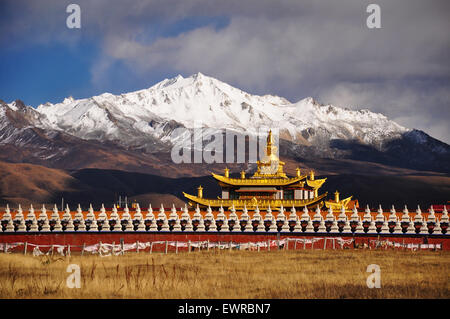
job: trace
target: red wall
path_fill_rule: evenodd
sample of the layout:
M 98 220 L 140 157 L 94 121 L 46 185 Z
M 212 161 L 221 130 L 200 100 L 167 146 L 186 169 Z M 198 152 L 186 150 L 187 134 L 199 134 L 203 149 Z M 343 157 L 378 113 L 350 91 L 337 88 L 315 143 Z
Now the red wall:
M 192 242 L 196 241 L 225 242 L 243 243 L 250 242 L 267 242 L 267 240 L 277 240 L 277 234 L 269 233 L 192 233 L 171 233 L 125 232 L 91 233 L 88 232 L 84 233 L 40 233 L 36 234 L 20 233 L 0 233 L 0 243 L 6 243 L 25 242 L 40 245 L 64 245 L 79 246 L 81 247 L 71 247 L 71 251 L 81 250 L 82 245 L 92 245 L 100 242 L 110 244 L 114 242 L 118 245 L 122 239 L 125 243 L 167 241 Z M 380 235 L 379 241 L 388 240 L 392 242 L 408 244 L 424 244 L 425 237 L 429 244 L 441 244 L 443 250 L 450 250 L 450 241 L 448 235 L 430 236 Z M 345 240 L 355 238 L 355 244 L 362 245 L 377 240 L 377 236 L 373 236 L 361 234 L 355 236 L 339 234 L 335 236 L 327 234 L 304 234 L 280 233 L 279 239 L 288 238 L 337 238 L 339 237 Z M 324 239 L 314 243 L 314 248 L 318 248 L 322 249 L 324 245 Z M 153 251 L 163 250 L 165 245 L 154 245 Z M 303 249 L 303 243 L 297 243 L 297 249 Z M 332 241 L 327 241 L 327 248 L 332 248 Z M 294 249 L 294 242 L 289 242 L 289 249 Z M 305 249 L 310 249 L 312 244 L 307 244 Z M 170 251 L 175 250 L 175 247 L 168 246 Z M 181 247 L 177 250 L 182 251 L 187 249 Z M 336 249 L 341 248 L 336 241 Z M 353 244 L 343 246 L 353 248 Z M 23 250 L 23 245 L 16 250 Z M 33 248 L 27 248 L 31 251 Z

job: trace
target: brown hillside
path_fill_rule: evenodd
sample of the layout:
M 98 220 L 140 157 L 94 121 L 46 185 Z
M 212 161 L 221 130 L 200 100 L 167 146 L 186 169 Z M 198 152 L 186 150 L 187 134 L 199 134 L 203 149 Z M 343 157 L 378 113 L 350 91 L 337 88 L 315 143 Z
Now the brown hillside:
M 3 202 L 21 203 L 25 204 L 32 203 L 47 203 L 52 198 L 54 194 L 63 190 L 74 190 L 82 185 L 65 171 L 57 169 L 53 169 L 42 166 L 30 164 L 20 164 L 0 162 L 0 195 Z

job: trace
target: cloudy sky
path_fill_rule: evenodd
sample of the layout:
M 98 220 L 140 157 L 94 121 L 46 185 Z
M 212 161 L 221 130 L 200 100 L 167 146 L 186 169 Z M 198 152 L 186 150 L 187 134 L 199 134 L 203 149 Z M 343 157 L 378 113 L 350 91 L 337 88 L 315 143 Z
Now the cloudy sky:
M 195 0 L 103 1 L 60 0 L 10 1 L 1 0 L 0 36 L 2 47 L 0 54 L 0 99 L 8 102 L 20 98 L 33 107 L 46 102 L 59 102 L 68 96 L 83 98 L 107 92 L 118 94 L 148 87 L 162 80 L 180 74 L 186 77 L 199 71 L 254 94 L 273 94 L 282 96 L 293 102 L 310 95 L 320 102 L 357 109 L 366 108 L 386 115 L 406 127 L 418 128 L 450 144 L 450 1 L 378 0 L 277 1 L 271 0 Z M 381 29 L 369 29 L 365 23 L 369 14 L 365 10 L 370 3 L 377 3 L 381 9 Z M 66 8 L 72 2 L 81 7 L 81 29 L 68 29 Z

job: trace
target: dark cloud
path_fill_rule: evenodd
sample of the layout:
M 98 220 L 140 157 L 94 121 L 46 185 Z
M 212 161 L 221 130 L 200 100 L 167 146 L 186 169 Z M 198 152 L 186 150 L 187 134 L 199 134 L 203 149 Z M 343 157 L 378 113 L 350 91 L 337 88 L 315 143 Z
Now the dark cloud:
M 369 109 L 386 114 L 405 126 L 419 128 L 444 141 L 450 142 L 450 129 L 447 123 L 450 116 L 449 94 L 450 74 L 450 36 L 448 38 L 450 1 L 333 1 L 212 1 L 208 0 L 178 1 L 98 1 L 78 1 L 82 9 L 82 36 L 75 37 L 65 29 L 65 3 L 59 1 L 11 2 L 5 3 L 9 17 L 0 22 L 0 36 L 18 45 L 32 41 L 61 41 L 72 45 L 84 37 L 98 42 L 102 53 L 91 68 L 93 85 L 106 80 L 116 61 L 124 62 L 137 79 L 154 70 L 164 68 L 187 75 L 199 71 L 254 93 L 283 95 L 292 101 L 311 95 L 324 103 L 331 102 L 337 105 Z M 194 28 L 181 29 L 168 37 L 166 31 L 178 21 L 188 18 L 193 19 L 203 17 L 226 17 L 229 21 L 221 27 L 208 23 Z M 373 2 L 380 4 L 382 29 L 370 30 L 365 26 L 367 5 Z

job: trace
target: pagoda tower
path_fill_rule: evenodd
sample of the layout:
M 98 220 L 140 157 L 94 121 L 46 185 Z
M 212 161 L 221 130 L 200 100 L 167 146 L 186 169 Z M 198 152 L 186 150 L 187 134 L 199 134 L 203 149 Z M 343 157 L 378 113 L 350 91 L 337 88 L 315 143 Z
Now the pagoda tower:
M 241 209 L 245 207 L 252 210 L 258 207 L 261 209 L 287 207 L 293 207 L 302 210 L 306 205 L 308 208 L 320 206 L 332 206 L 333 209 L 343 207 L 347 210 L 351 209 L 351 197 L 339 201 L 338 195 L 331 201 L 326 200 L 327 193 L 319 194 L 319 190 L 325 182 L 327 178 L 316 179 L 313 169 L 308 174 L 302 175 L 300 168 L 296 168 L 296 176 L 290 177 L 285 174 L 284 169 L 285 163 L 278 158 L 277 153 L 277 148 L 274 144 L 274 140 L 271 131 L 269 131 L 265 149 L 265 154 L 261 161 L 257 161 L 257 170 L 252 176 L 247 177 L 245 171 L 241 171 L 240 178 L 232 178 L 229 173 L 229 169 L 225 168 L 224 176 L 212 173 L 212 175 L 217 181 L 222 190 L 222 196 L 215 199 L 203 198 L 203 188 L 199 185 L 197 196 L 182 192 L 188 200 L 191 206 L 198 205 L 201 207 L 209 207 L 216 208 L 223 207 Z

